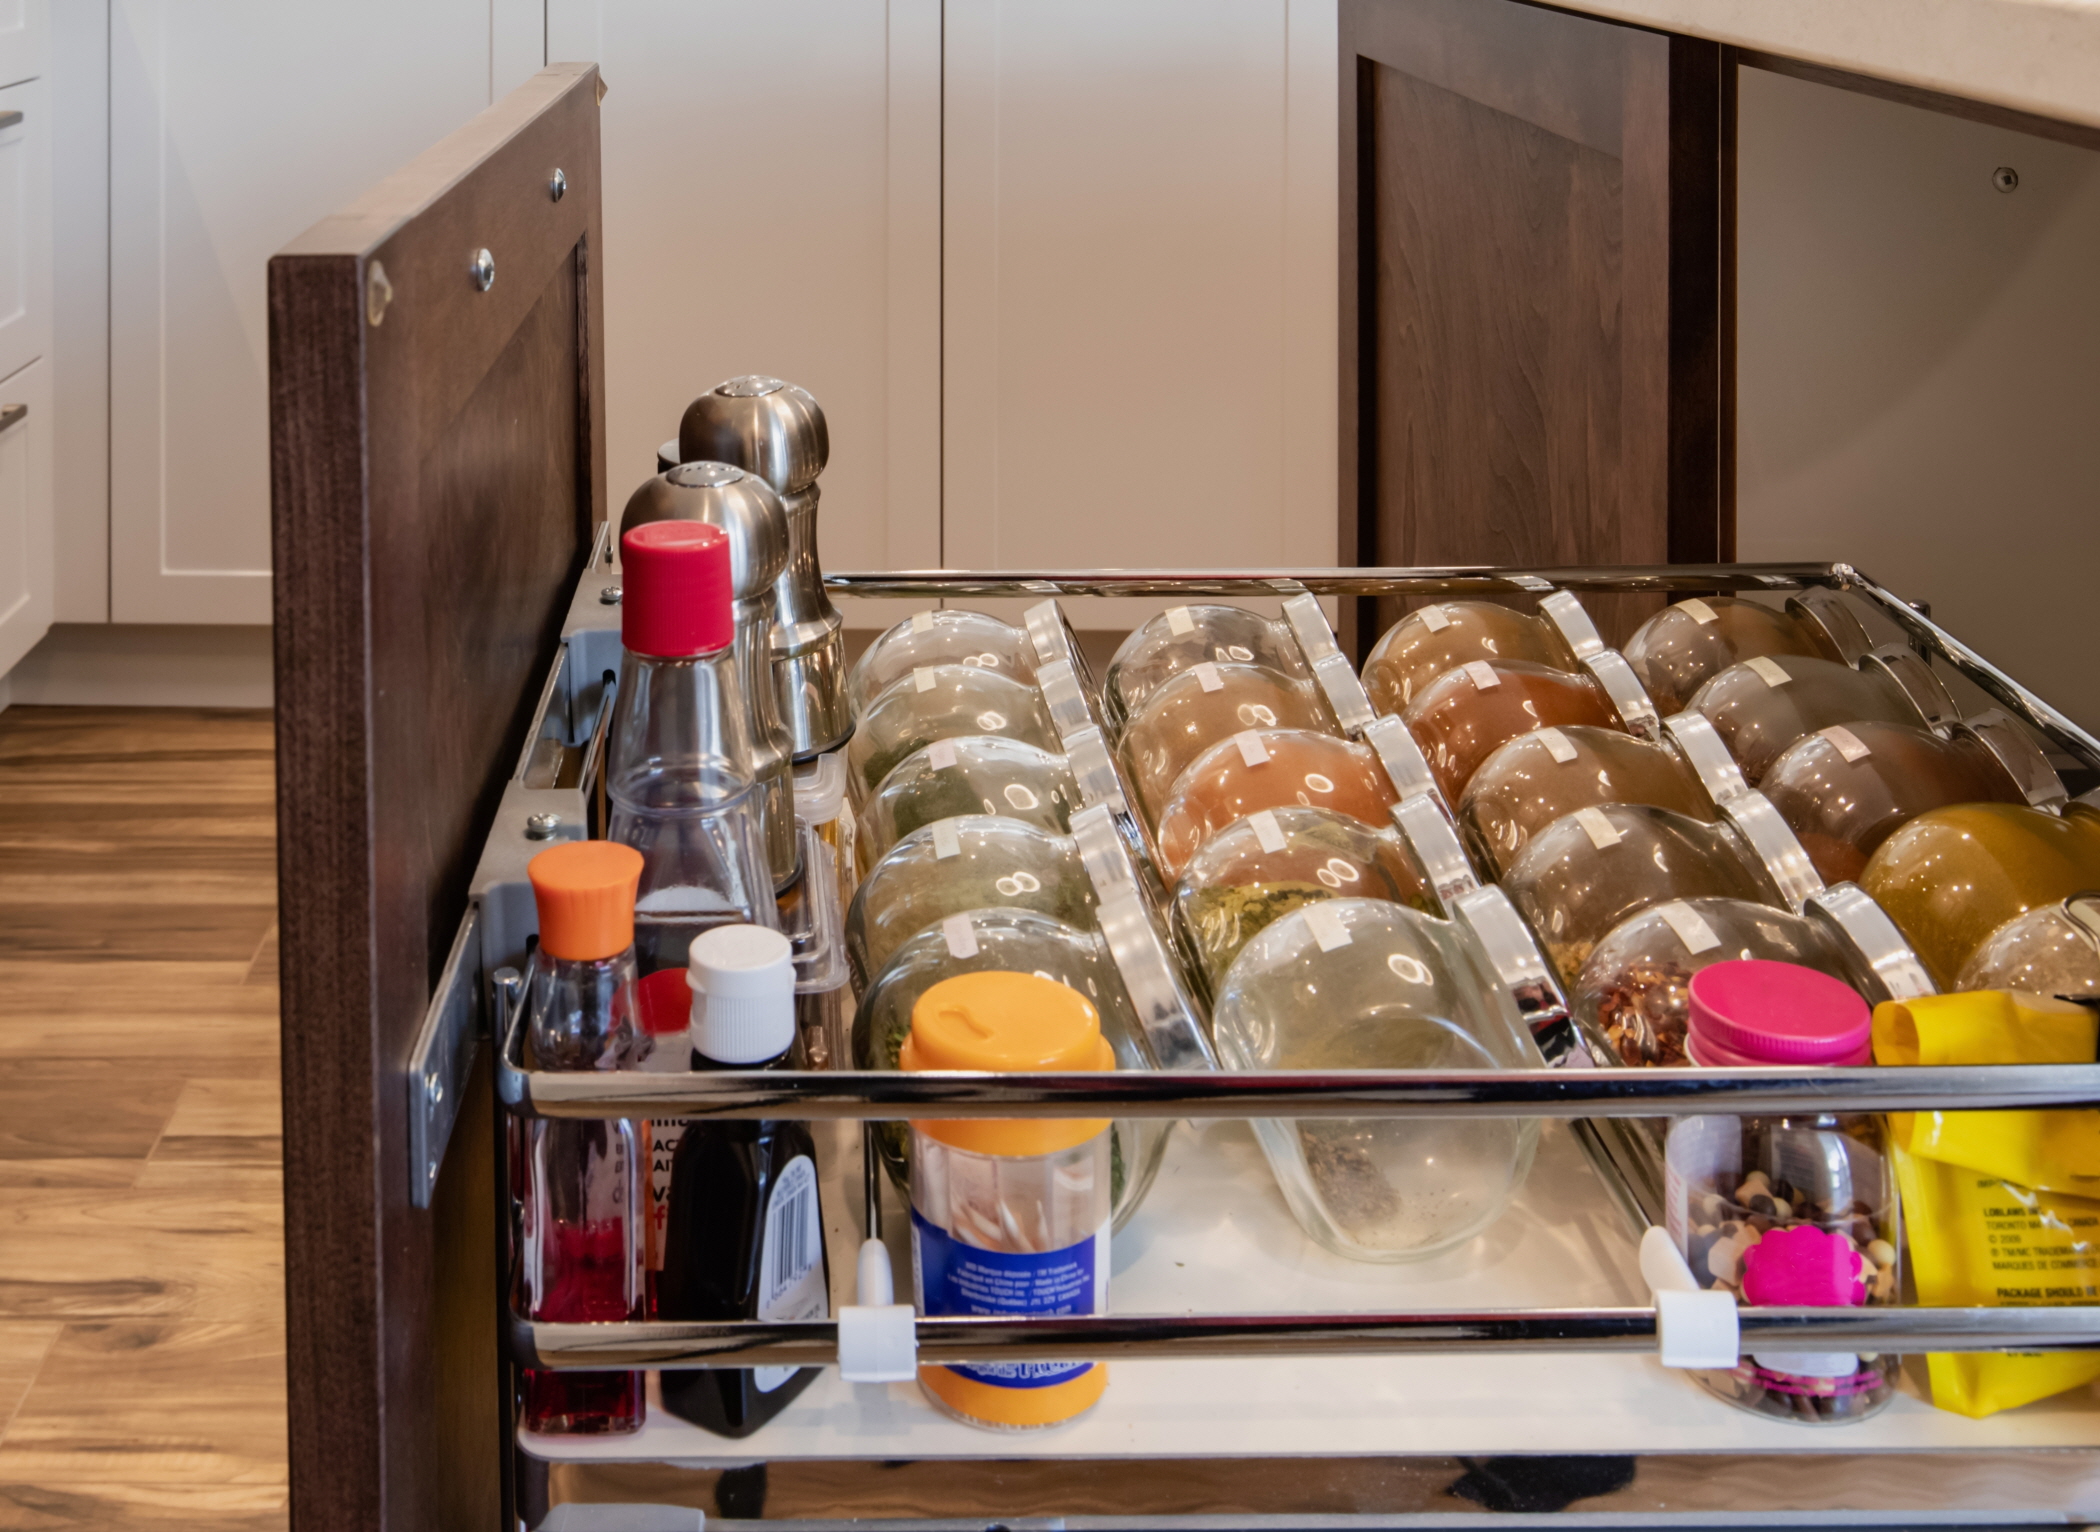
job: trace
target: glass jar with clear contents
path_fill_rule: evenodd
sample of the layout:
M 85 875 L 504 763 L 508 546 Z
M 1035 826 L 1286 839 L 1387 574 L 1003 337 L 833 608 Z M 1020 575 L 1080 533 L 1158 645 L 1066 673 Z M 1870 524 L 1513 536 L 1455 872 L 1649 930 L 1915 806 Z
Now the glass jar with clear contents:
M 1537 728 L 1581 725 L 1607 729 L 1622 729 L 1622 723 L 1605 690 L 1588 673 L 1559 671 L 1529 661 L 1471 661 L 1441 676 L 1416 694 L 1400 716 L 1422 749 L 1446 802 L 1457 804 L 1475 771 L 1498 746 Z
M 1969 960 L 2003 924 L 2028 911 L 2100 887 L 2100 811 L 2074 801 L 2061 816 L 2019 804 L 1970 804 L 1930 810 L 1894 831 L 1873 854 L 1858 881 L 1899 927 L 1942 990 L 1952 988 Z
M 1434 895 L 1394 828 L 1373 829 L 1352 816 L 1329 809 L 1293 805 L 1258 810 L 1213 834 L 1187 863 L 1173 892 L 1174 919 L 1213 994 L 1244 946 L 1276 920 L 1305 904 L 1350 897 L 1386 900 L 1434 913 Z
M 1066 757 L 1035 745 L 998 736 L 971 736 L 936 742 L 912 754 L 892 770 L 864 807 L 857 824 L 860 866 L 865 873 L 904 836 L 944 818 L 981 814 L 1020 819 L 1061 834 L 1069 828 L 1070 815 L 1079 805 L 1079 795 Z
M 1728 822 L 1705 823 L 1665 809 L 1633 804 L 1609 804 L 1582 808 L 1536 833 L 1502 879 L 1502 886 L 1539 937 L 1553 966 L 1567 980 L 1579 974 L 1603 938 L 1626 917 L 1664 901 L 1722 897 L 1779 906 L 1781 897 L 1756 852 Z
M 1188 766 L 1158 820 L 1157 844 L 1162 873 L 1173 879 L 1212 835 L 1262 809 L 1301 806 L 1335 810 L 1376 829 L 1386 826 L 1399 796 L 1376 754 L 1367 746 L 1312 730 L 1263 730 L 1246 731 L 1214 745 Z
M 1141 810 L 1155 826 L 1178 779 L 1191 762 L 1219 741 L 1242 731 L 1284 729 L 1334 732 L 1332 722 L 1313 685 L 1255 665 L 1202 663 L 1166 680 L 1150 692 L 1125 727 L 1118 747 Z
M 1897 1303 L 1900 1294 L 1900 1219 L 1881 1116 L 1811 1113 L 1786 1117 L 1697 1116 L 1672 1119 L 1667 1132 L 1665 1205 L 1669 1232 L 1701 1288 L 1730 1290 L 1744 1304 L 1763 1307 L 1846 1307 Z M 1825 974 L 1781 962 L 1737 960 L 1706 967 L 1690 981 L 1689 1057 L 1700 1066 L 1775 1065 L 1850 1067 L 1871 1063 L 1869 1009 L 1857 992 Z M 1892 1399 L 1900 1361 L 1896 1356 L 1774 1350 L 1745 1354 L 1734 1369 L 1692 1373 L 1710 1392 L 1752 1413 L 1809 1424 L 1840 1424 L 1874 1415 Z
M 1704 682 L 1686 705 L 1708 719 L 1754 788 L 1790 744 L 1829 725 L 1868 721 L 1935 725 L 1955 717 L 1952 700 L 1927 666 L 1906 650 L 1891 648 L 1870 654 L 1858 669 L 1823 658 L 1758 656 L 1723 669 Z
M 1943 736 L 1914 724 L 1859 720 L 1825 727 L 1788 745 L 1766 772 L 1760 787 L 1800 840 L 1822 877 L 1829 881 L 1857 880 L 1873 852 L 1901 825 L 1929 809 L 1965 802 L 2026 803 L 2027 794 L 1999 753 L 1975 731 L 1959 724 Z M 2030 741 L 2024 744 L 2030 767 L 2054 777 L 2044 756 Z M 2019 738 L 1999 729 L 2000 748 L 2017 748 Z
M 992 671 L 1026 683 L 1034 681 L 1035 650 L 1026 632 L 985 614 L 966 610 L 945 609 L 922 611 L 886 630 L 866 649 L 850 670 L 846 687 L 858 714 L 865 711 L 886 689 L 916 669 L 932 665 L 957 664 Z
M 973 815 L 938 821 L 914 831 L 892 847 L 861 884 L 846 915 L 845 941 L 857 991 L 864 991 L 903 941 L 953 915 L 976 909 L 1007 908 L 1031 909 L 1079 929 L 1093 928 L 1096 899 L 1073 839 L 1018 819 Z
M 1521 661 L 1564 672 L 1580 672 L 1579 660 L 1553 622 L 1491 602 L 1462 600 L 1425 605 L 1408 614 L 1382 635 L 1366 660 L 1361 676 L 1374 706 L 1380 713 L 1400 713 L 1435 680 L 1469 661 Z
M 1169 680 L 1199 664 L 1257 666 L 1309 685 L 1313 677 L 1295 640 L 1285 623 L 1272 621 L 1245 609 L 1215 603 L 1173 607 L 1134 630 L 1118 647 L 1104 675 L 1102 691 L 1111 728 L 1119 735 L 1123 724 L 1139 712 L 1149 697 Z
M 1141 1027 L 1102 937 L 1029 910 L 992 909 L 954 915 L 902 941 L 862 995 L 853 1022 L 853 1067 L 869 1070 L 895 1069 L 918 999 L 936 984 L 958 974 L 997 971 L 1038 974 L 1074 989 L 1094 1007 L 1119 1069 L 1154 1068 Z M 1136 1211 L 1158 1170 L 1172 1122 L 1146 1119 L 1116 1122 L 1112 1131 L 1112 1199 L 1118 1228 Z M 878 1124 L 876 1139 L 886 1165 L 902 1187 L 910 1183 L 903 1123 Z
M 1506 872 L 1536 832 L 1578 808 L 1605 803 L 1644 803 L 1708 821 L 1716 815 L 1713 804 L 1684 759 L 1668 746 L 1650 743 L 1614 729 L 1579 726 L 1540 728 L 1499 745 L 1474 772 L 1458 804 L 1458 818 L 1473 852 L 1496 878 Z
M 1965 963 L 1954 985 L 1955 991 L 2010 990 L 2084 1001 L 2100 999 L 2100 893 L 2084 893 L 2030 910 L 2000 925 Z
M 1053 750 L 1059 742 L 1035 685 L 991 670 L 953 663 L 919 667 L 890 685 L 862 711 L 846 752 L 853 790 L 861 799 L 878 788 L 891 770 L 916 751 L 940 739 L 998 735 Z
M 1545 1063 L 1515 1005 L 1456 926 L 1401 905 L 1363 898 L 1308 904 L 1273 922 L 1246 945 L 1227 973 L 1214 1013 L 1214 1036 L 1222 1066 L 1238 1070 L 1538 1068 Z M 1328 1249 L 1352 1259 L 1389 1263 L 1424 1258 L 1459 1245 L 1492 1223 L 1527 1174 L 1538 1135 L 1536 1119 L 1257 1120 L 1253 1126 L 1288 1206 L 1306 1233 Z
M 1809 598 L 1793 597 L 1783 611 L 1748 600 L 1721 596 L 1683 600 L 1647 619 L 1626 643 L 1622 653 L 1661 712 L 1666 715 L 1683 710 L 1704 680 L 1733 664 L 1757 656 L 1798 656 L 1852 664 L 1871 647 L 1858 620 L 1832 592 L 1815 592 Z

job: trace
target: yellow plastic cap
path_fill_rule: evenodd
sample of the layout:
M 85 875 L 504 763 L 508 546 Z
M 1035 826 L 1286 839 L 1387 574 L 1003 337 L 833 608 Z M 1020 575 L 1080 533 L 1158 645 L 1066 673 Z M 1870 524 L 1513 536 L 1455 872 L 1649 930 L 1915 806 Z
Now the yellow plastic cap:
M 1101 1033 L 1098 1011 L 1089 1000 L 1071 987 L 1036 974 L 983 970 L 955 976 L 929 987 L 913 1008 L 911 1031 L 900 1051 L 899 1066 L 903 1071 L 1066 1072 L 1114 1070 L 1114 1052 Z M 914 1121 L 913 1128 L 949 1146 L 979 1154 L 1019 1157 L 1055 1153 L 1084 1143 L 1109 1128 L 1109 1120 L 982 1119 Z
M 630 846 L 606 841 L 568 841 L 533 856 L 527 867 L 538 911 L 541 947 L 553 958 L 569 961 L 597 961 L 613 957 L 633 944 L 634 914 L 643 857 Z

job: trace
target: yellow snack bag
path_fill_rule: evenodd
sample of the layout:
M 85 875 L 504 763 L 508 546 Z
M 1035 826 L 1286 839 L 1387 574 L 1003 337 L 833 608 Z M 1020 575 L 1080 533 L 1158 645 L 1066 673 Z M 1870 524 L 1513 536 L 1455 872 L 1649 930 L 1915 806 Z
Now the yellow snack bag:
M 1928 1306 L 2085 1304 L 2100 1301 L 2100 1111 L 2078 1110 L 1890 1114 L 1890 1132 L 1918 1301 Z M 2007 992 L 1974 992 L 1883 1004 L 1874 1011 L 1874 1056 L 1881 1065 L 2093 1062 L 2100 1019 L 2083 1007 L 2039 996 Z M 1929 1354 L 1927 1362 L 1935 1405 L 1974 1418 L 2022 1405 L 2100 1378 L 2100 1352 Z

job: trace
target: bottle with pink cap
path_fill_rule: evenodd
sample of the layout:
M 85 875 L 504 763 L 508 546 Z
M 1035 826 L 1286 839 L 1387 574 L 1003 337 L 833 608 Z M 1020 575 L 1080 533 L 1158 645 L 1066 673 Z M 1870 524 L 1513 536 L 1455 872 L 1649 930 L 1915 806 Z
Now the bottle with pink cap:
M 1750 1306 L 1835 1307 L 1895 1303 L 1899 1289 L 1899 1208 L 1880 1115 L 1823 1113 L 1784 1117 L 1694 1116 L 1671 1121 L 1666 1145 L 1666 1201 L 1669 1232 L 1701 1286 L 1730 1291 Z M 1748 958 L 1712 964 L 1690 979 L 1687 1054 L 1700 1067 L 1776 1066 L 1839 1068 L 1871 1064 L 1871 1011 L 1858 992 L 1827 974 L 1792 963 Z M 1734 1370 L 1694 1373 L 1710 1391 L 1753 1413 L 1812 1424 L 1838 1424 L 1875 1414 L 1893 1397 L 1898 1358 L 1848 1353 L 1760 1352 L 1744 1356 Z

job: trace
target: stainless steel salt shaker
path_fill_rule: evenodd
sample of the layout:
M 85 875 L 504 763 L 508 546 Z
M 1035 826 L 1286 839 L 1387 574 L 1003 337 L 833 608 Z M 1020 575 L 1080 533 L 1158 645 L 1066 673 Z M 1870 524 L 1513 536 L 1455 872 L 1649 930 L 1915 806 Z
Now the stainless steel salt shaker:
M 768 858 L 777 891 L 792 883 L 799 869 L 794 819 L 790 734 L 780 718 L 770 646 L 775 618 L 775 587 L 789 561 L 788 521 L 779 498 L 765 480 L 730 464 L 691 460 L 644 482 L 629 499 L 620 523 L 621 535 L 637 526 L 667 519 L 715 525 L 727 535 L 730 545 L 738 676 L 751 726 L 753 760 L 747 763 L 754 779 L 762 785 L 762 809 Z
M 817 544 L 818 479 L 828 460 L 828 434 L 822 409 L 806 390 L 770 377 L 748 375 L 719 384 L 689 404 L 681 423 L 677 449 L 681 458 L 731 462 L 765 479 L 781 497 L 787 517 L 790 558 L 777 583 L 771 651 L 780 704 L 797 761 L 837 748 L 852 732 L 853 718 L 845 687 L 843 620 L 826 595 Z

